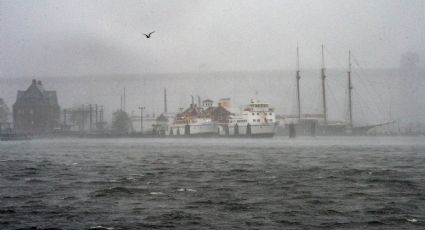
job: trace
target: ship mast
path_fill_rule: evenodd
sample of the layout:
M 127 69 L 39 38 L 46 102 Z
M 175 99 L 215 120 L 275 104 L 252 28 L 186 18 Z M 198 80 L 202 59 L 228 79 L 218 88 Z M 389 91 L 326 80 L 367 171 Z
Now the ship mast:
M 349 50 L 348 65 L 348 101 L 349 123 L 349 127 L 347 127 L 351 130 L 353 127 L 352 109 L 352 88 L 353 90 L 351 79 L 351 50 Z
M 297 45 L 297 68 L 296 75 L 297 91 L 297 104 L 298 112 L 298 121 L 302 120 L 301 119 L 301 112 L 300 95 L 300 91 L 299 82 L 301 77 L 300 77 L 299 60 L 299 49 Z
M 326 96 L 325 79 L 326 78 L 325 71 L 324 54 L 324 47 L 322 43 L 322 66 L 321 71 L 322 87 L 322 91 L 323 109 L 324 120 L 324 124 L 326 127 L 328 123 L 327 118 L 327 113 Z

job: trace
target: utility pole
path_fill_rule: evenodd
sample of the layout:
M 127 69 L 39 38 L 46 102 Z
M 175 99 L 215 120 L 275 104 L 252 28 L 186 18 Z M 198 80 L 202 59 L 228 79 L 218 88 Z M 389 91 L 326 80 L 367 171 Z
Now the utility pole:
M 100 110 L 100 116 L 99 114 L 100 118 L 100 122 L 103 122 L 104 113 L 104 109 L 102 104 Z
M 126 89 L 124 86 L 123 99 L 123 111 L 126 112 Z
M 325 71 L 324 51 L 324 47 L 322 43 L 322 66 L 321 71 L 322 87 L 322 91 L 323 109 L 324 120 L 324 124 L 326 127 L 328 123 L 327 118 L 327 113 L 326 96 L 325 79 L 326 78 Z
M 141 112 L 141 118 L 140 116 L 141 120 L 140 132 L 143 136 L 143 110 L 146 108 L 142 106 L 139 107 L 139 108 Z
M 98 122 L 98 106 L 99 105 L 95 104 L 95 124 L 97 130 Z
M 167 95 L 166 88 L 164 88 L 164 113 L 167 113 Z
M 64 120 L 63 125 L 64 123 L 64 129 L 66 126 L 67 112 L 67 109 L 64 109 Z
M 82 131 L 84 131 L 85 127 L 84 128 L 85 124 L 85 118 L 84 120 L 85 114 L 85 110 L 84 112 L 85 108 L 83 103 L 82 107 L 82 111 L 81 109 L 82 115 L 81 113 L 82 117 L 81 121 L 82 127 Z
M 89 125 L 91 131 L 92 129 L 92 109 L 93 109 L 91 104 L 89 104 Z
M 297 91 L 297 100 L 298 112 L 298 121 L 302 120 L 301 119 L 301 112 L 300 95 L 300 88 L 299 84 L 301 76 L 300 78 L 299 58 L 299 50 L 297 45 L 297 68 L 296 75 Z
M 352 107 L 352 90 L 353 88 L 351 80 L 351 50 L 349 50 L 348 67 L 349 67 L 348 74 L 348 100 L 349 122 L 349 126 L 350 132 L 353 127 Z

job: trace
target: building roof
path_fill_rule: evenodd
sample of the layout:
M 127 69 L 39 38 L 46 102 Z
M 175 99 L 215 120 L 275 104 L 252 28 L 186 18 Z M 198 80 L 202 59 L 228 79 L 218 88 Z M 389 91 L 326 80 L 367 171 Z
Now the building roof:
M 213 107 L 209 107 L 205 109 L 206 114 L 207 113 L 211 113 L 217 109 L 217 107 L 211 106 Z
M 229 112 L 229 109 L 219 106 L 217 107 L 210 107 L 205 110 L 205 112 L 211 114 L 211 113 L 224 112 L 224 113 L 233 114 L 230 110 Z
M 162 114 L 156 118 L 156 121 L 158 122 L 165 121 L 163 122 L 168 122 L 169 121 L 167 117 L 163 114 Z
M 26 91 L 18 91 L 17 95 L 17 99 L 15 104 L 35 103 L 46 103 L 49 105 L 54 106 L 58 106 L 58 103 L 56 91 L 49 91 L 45 90 L 43 86 L 41 81 L 39 81 L 33 80 L 31 85 L 30 85 Z

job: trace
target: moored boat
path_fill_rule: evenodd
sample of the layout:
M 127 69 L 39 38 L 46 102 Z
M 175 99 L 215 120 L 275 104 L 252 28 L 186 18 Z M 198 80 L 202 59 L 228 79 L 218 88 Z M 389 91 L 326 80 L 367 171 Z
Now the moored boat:
M 168 132 L 169 136 L 212 136 L 216 134 L 216 130 L 215 125 L 211 120 L 210 118 L 199 118 L 189 117 L 191 118 L 180 120 L 176 120 L 171 126 L 170 124 L 169 130 Z
M 263 103 L 257 100 L 251 100 L 250 104 L 244 107 L 239 115 L 234 115 L 229 117 L 229 121 L 227 125 L 220 134 L 223 135 L 236 136 L 259 137 L 270 137 L 274 136 L 278 122 L 276 120 L 274 109 L 267 103 Z
M 192 103 L 188 109 L 179 113 L 175 116 L 174 121 L 169 127 L 168 132 L 168 136 L 211 136 L 216 135 L 217 131 L 216 130 L 216 126 L 209 115 L 205 111 L 205 109 L 193 103 Z

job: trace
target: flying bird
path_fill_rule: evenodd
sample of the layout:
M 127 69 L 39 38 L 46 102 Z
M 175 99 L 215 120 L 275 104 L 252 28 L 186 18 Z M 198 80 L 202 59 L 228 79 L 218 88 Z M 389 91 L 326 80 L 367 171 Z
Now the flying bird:
M 155 31 L 153 31 L 148 34 L 142 34 L 146 36 L 147 39 L 148 37 L 148 40 Z

